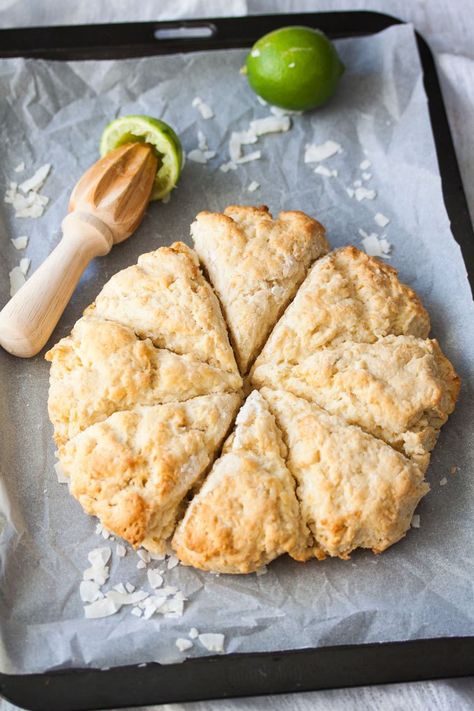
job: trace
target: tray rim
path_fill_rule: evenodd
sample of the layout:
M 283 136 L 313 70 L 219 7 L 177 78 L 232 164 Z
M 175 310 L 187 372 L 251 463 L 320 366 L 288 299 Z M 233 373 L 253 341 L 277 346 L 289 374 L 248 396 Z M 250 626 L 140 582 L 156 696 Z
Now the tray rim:
M 132 706 L 238 697 L 474 675 L 474 636 L 444 637 L 355 645 L 343 645 L 257 653 L 237 653 L 188 659 L 179 664 L 162 665 L 152 662 L 143 667 L 135 665 L 114 667 L 108 670 L 89 668 L 70 668 L 35 674 L 0 674 L 0 695 L 9 701 L 32 711 L 85 711 Z M 177 21 L 0 29 L 0 58 L 23 57 L 56 59 L 121 58 L 250 46 L 259 36 L 277 27 L 297 23 L 308 24 L 322 29 L 331 37 L 370 35 L 394 25 L 407 23 L 390 15 L 373 11 L 334 12 L 255 15 L 227 18 L 208 18 Z M 436 147 L 444 200 L 454 238 L 460 245 L 470 284 L 474 290 L 474 234 L 435 64 L 430 48 L 421 35 L 415 30 L 431 124 Z M 168 40 L 157 42 L 153 33 L 160 28 L 197 27 L 205 25 L 216 31 L 218 36 L 204 39 Z M 72 37 L 81 40 L 71 48 Z

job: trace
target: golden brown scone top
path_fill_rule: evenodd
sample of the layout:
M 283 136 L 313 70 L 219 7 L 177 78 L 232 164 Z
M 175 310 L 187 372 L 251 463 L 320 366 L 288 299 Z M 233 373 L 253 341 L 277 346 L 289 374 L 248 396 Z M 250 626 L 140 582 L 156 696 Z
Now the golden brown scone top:
M 115 274 L 105 285 L 93 305 L 84 313 L 120 323 L 132 329 L 141 338 L 150 338 L 155 346 L 171 350 L 176 353 L 192 355 L 196 359 L 229 372 L 237 372 L 234 355 L 229 343 L 226 327 L 218 301 L 211 287 L 202 275 L 195 252 L 184 244 L 177 243 L 140 256 L 137 264 Z
M 414 291 L 399 281 L 396 270 L 350 245 L 332 252 L 315 263 L 294 299 L 274 329 L 255 364 L 267 362 L 298 362 L 318 349 L 348 341 L 370 343 L 386 335 L 410 335 L 427 338 L 430 328 L 429 316 Z
M 286 448 L 267 404 L 258 391 L 253 391 L 238 414 L 234 431 L 225 444 L 222 455 L 215 463 L 199 493 L 193 498 L 173 537 L 172 545 L 181 561 L 203 570 L 225 573 L 251 573 L 286 552 L 297 552 L 307 548 L 307 532 L 301 522 L 299 506 L 295 493 L 295 483 L 285 464 Z
M 222 213 L 200 212 L 191 227 L 191 233 L 197 253 L 220 300 L 229 329 L 240 372 L 244 375 L 264 344 L 271 330 L 304 279 L 311 264 L 329 250 L 324 228 L 317 221 L 298 211 L 281 212 L 277 219 L 273 219 L 267 207 L 228 206 Z
M 225 437 L 240 403 L 240 396 L 234 393 L 202 396 L 180 403 L 136 407 L 131 411 L 116 412 L 104 421 L 91 426 L 71 439 L 61 450 L 60 459 L 64 472 L 70 479 L 70 489 L 87 513 L 97 516 L 105 528 L 125 539 L 134 546 L 141 546 L 153 552 L 163 552 L 166 539 L 172 534 L 183 499 L 212 462 L 216 451 Z
M 423 472 L 411 461 L 382 441 L 364 432 L 356 426 L 349 426 L 340 418 L 329 414 L 315 405 L 284 391 L 263 388 L 261 392 L 267 401 L 288 446 L 288 467 L 298 483 L 297 494 L 300 501 L 303 519 L 313 534 L 316 544 L 315 557 L 334 556 L 346 558 L 358 547 L 369 548 L 376 552 L 381 552 L 404 536 L 409 527 L 415 509 L 419 501 L 430 489 L 423 479 Z
M 276 364 L 265 362 L 254 370 L 252 380 L 255 387 L 268 386 L 275 389 L 283 389 L 317 404 L 328 412 L 340 416 L 349 424 L 356 424 L 366 431 L 390 444 L 413 460 L 425 471 L 429 462 L 429 452 L 433 449 L 440 429 L 454 409 L 459 390 L 459 380 L 449 360 L 444 356 L 436 340 L 425 340 L 410 336 L 388 336 L 371 343 L 344 342 L 334 346 L 318 350 L 296 363 L 280 362 Z
M 241 389 L 242 383 L 239 373 L 224 371 L 187 355 L 179 355 L 165 349 L 157 349 L 149 338 L 139 339 L 132 329 L 117 323 L 90 316 L 81 318 L 75 325 L 70 335 L 57 343 L 46 355 L 46 359 L 52 362 L 48 406 L 50 419 L 54 426 L 56 443 L 60 448 L 69 439 L 90 425 L 105 419 L 116 411 L 132 409 L 136 404 L 149 405 L 175 401 L 184 401 L 200 395 L 222 392 L 232 392 Z

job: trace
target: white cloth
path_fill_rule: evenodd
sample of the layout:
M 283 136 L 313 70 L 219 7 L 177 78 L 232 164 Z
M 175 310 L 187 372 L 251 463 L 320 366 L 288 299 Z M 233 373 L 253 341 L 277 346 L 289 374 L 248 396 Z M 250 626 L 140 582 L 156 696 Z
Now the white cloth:
M 435 55 L 471 216 L 474 220 L 474 70 L 474 14 L 471 0 L 317 0 L 200 0 L 93 0 L 72 3 L 61 0 L 0 0 L 0 28 L 8 27 L 155 20 L 286 12 L 316 12 L 343 10 L 374 10 L 395 16 L 412 23 L 428 42 Z M 470 711 L 474 705 L 474 678 L 368 687 L 255 698 L 160 706 L 163 711 L 398 711 L 408 709 L 412 711 Z M 1 711 L 13 711 L 16 707 L 0 700 Z

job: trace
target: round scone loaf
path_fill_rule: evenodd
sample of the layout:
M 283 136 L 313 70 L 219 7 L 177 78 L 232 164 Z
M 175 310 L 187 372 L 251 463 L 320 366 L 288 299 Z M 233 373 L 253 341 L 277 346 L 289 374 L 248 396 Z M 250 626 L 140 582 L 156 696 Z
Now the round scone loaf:
M 69 334 L 45 355 L 51 362 L 49 408 L 59 459 L 73 494 L 87 513 L 97 516 L 104 527 L 136 546 L 161 553 L 171 544 L 182 563 L 208 571 L 234 574 L 251 573 L 285 553 L 299 561 L 332 556 L 347 559 L 358 546 L 379 553 L 405 536 L 417 504 L 429 489 L 424 476 L 440 430 L 455 406 L 461 383 L 436 340 L 429 339 L 430 319 L 415 291 L 400 282 L 395 269 L 350 246 L 330 252 L 322 225 L 303 213 L 287 211 L 274 220 L 266 207 L 229 206 L 223 213 L 200 212 L 191 228 L 196 252 L 180 242 L 141 256 L 136 264 L 113 276 Z

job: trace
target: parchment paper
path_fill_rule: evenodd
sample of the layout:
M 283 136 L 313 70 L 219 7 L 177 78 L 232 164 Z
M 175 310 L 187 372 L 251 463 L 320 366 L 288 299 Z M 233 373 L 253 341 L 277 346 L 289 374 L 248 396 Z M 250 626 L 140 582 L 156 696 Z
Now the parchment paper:
M 265 576 L 212 576 L 179 566 L 166 572 L 166 584 L 178 586 L 188 597 L 183 618 L 136 619 L 125 606 L 117 615 L 102 620 L 85 620 L 78 590 L 90 549 L 109 544 L 113 552 L 109 587 L 126 580 L 147 589 L 146 571 L 136 569 L 138 558 L 130 549 L 125 559 L 115 556 L 115 542 L 103 541 L 95 532 L 95 520 L 86 516 L 55 477 L 51 429 L 46 410 L 49 365 L 41 357 L 22 361 L 0 351 L 0 388 L 1 630 L 0 667 L 3 672 L 37 672 L 51 668 L 92 665 L 99 667 L 151 661 L 167 662 L 183 659 L 173 643 L 194 625 L 201 632 L 224 632 L 227 652 L 278 650 L 314 646 L 474 634 L 474 568 L 473 391 L 474 309 L 460 250 L 452 236 L 445 209 L 413 30 L 402 25 L 369 38 L 344 39 L 336 44 L 347 69 L 336 96 L 324 109 L 294 118 L 291 131 L 258 139 L 263 158 L 225 174 L 218 167 L 228 160 L 229 131 L 246 129 L 251 119 L 268 115 L 269 109 L 259 104 L 238 71 L 247 52 L 238 50 L 110 62 L 60 62 L 14 59 L 0 61 L 0 190 L 4 193 L 20 160 L 27 164 L 26 177 L 46 161 L 54 168 L 43 190 L 52 200 L 44 216 L 36 220 L 17 220 L 10 205 L 0 204 L 0 303 L 8 300 L 8 273 L 21 257 L 9 240 L 26 233 L 31 238 L 26 253 L 35 269 L 55 245 L 73 184 L 97 156 L 97 145 L 103 127 L 115 114 L 142 113 L 161 116 L 178 130 L 187 152 L 197 146 L 197 129 L 202 130 L 217 156 L 205 166 L 187 161 L 180 184 L 168 204 L 153 204 L 137 234 L 88 268 L 50 343 L 67 334 L 82 311 L 112 274 L 135 261 L 139 254 L 178 239 L 189 242 L 189 224 L 200 209 L 221 210 L 229 203 L 268 204 L 271 209 L 303 209 L 325 223 L 332 246 L 360 243 L 359 229 L 385 235 L 393 246 L 390 262 L 400 270 L 400 276 L 420 293 L 432 317 L 433 331 L 463 379 L 461 401 L 440 437 L 428 475 L 433 490 L 420 505 L 421 526 L 380 557 L 358 551 L 349 562 L 330 560 L 302 565 L 284 558 L 274 562 Z M 337 179 L 317 175 L 303 160 L 305 143 L 321 143 L 329 139 L 339 142 L 344 151 L 324 163 L 338 171 Z M 371 160 L 369 186 L 378 192 L 375 200 L 358 202 L 345 192 L 361 175 L 360 162 Z M 192 104 L 197 95 L 213 107 L 215 118 L 204 122 Z M 392 219 L 384 231 L 373 222 L 377 211 Z M 262 184 L 254 194 L 246 191 L 252 179 Z M 198 642 L 188 656 L 207 654 Z

